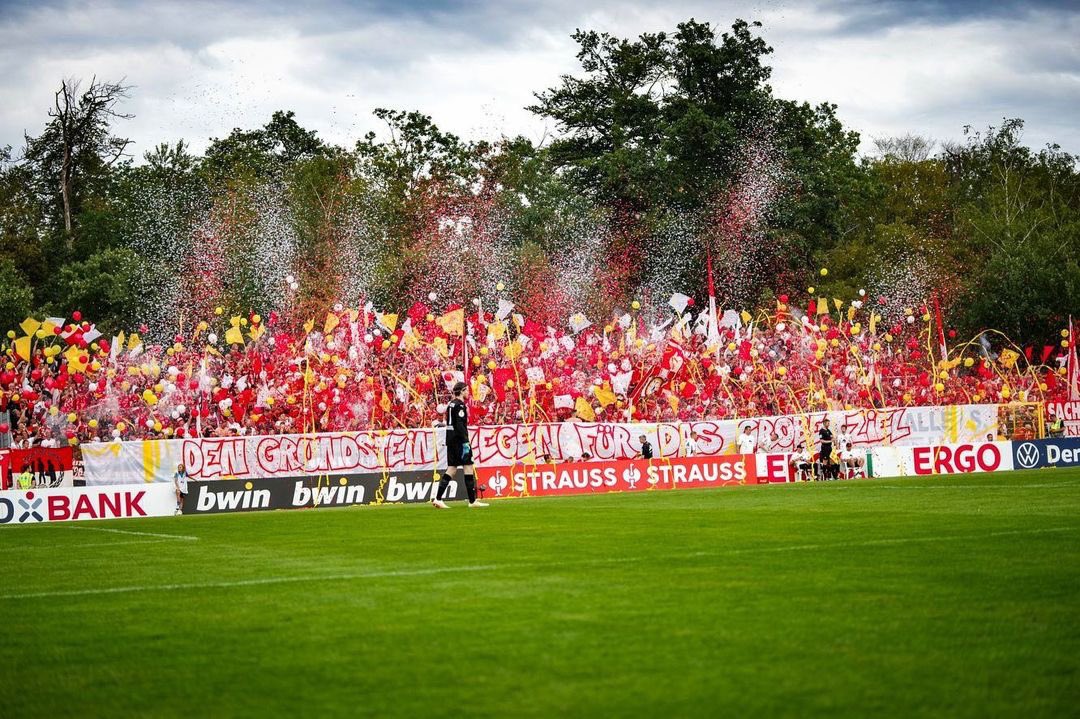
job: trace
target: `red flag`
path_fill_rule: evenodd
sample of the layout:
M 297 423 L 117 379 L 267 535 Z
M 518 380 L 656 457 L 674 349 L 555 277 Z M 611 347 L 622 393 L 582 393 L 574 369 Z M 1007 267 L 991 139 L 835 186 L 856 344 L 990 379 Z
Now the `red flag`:
M 1070 315 L 1069 326 L 1069 350 L 1067 363 L 1069 398 L 1071 400 L 1080 400 L 1080 371 L 1077 365 L 1076 337 L 1071 316 Z
M 947 361 L 948 357 L 948 353 L 942 319 L 941 309 L 936 293 L 933 297 L 933 301 L 936 318 L 938 339 L 939 349 L 942 361 Z

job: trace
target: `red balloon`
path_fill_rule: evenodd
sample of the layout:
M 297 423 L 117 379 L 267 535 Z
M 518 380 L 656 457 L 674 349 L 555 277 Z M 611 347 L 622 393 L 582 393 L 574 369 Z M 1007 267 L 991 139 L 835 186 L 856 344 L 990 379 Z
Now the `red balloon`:
M 72 319 L 76 322 L 78 322 L 82 320 L 82 315 L 80 311 L 77 310 L 72 313 Z
M 0 423 L 0 434 L 6 434 L 10 431 L 10 426 L 6 423 Z

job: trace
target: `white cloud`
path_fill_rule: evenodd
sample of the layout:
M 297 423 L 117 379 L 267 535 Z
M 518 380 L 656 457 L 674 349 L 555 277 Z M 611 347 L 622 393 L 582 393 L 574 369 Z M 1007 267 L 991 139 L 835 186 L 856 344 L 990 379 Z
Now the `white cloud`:
M 443 128 L 468 137 L 523 133 L 539 140 L 545 123 L 524 110 L 535 91 L 554 85 L 560 74 L 576 70 L 575 47 L 569 36 L 577 26 L 627 35 L 669 28 L 691 16 L 726 28 L 737 17 L 763 20 L 765 37 L 775 48 L 773 85 L 781 97 L 838 103 L 842 119 L 866 138 L 915 130 L 942 139 L 959 137 L 963 124 L 991 125 L 1008 115 L 1028 120 L 1027 141 L 1036 147 L 1051 139 L 1080 153 L 1080 131 L 1073 120 L 1080 108 L 1080 53 L 1073 38 L 1080 36 L 1080 14 L 1041 10 L 1007 18 L 981 17 L 918 20 L 858 32 L 844 26 L 858 8 L 849 3 L 822 7 L 815 3 L 615 2 L 508 3 L 493 1 L 440 10 L 325 4 L 313 7 L 168 2 L 141 5 L 125 2 L 32 6 L 22 10 L 0 10 L 0 35 L 13 40 L 0 49 L 0 144 L 21 145 L 22 131 L 39 132 L 55 85 L 62 76 L 125 78 L 136 87 L 127 109 L 137 116 L 122 128 L 142 153 L 158 141 L 185 138 L 197 148 L 237 127 L 256 127 L 278 109 L 295 109 L 299 121 L 332 142 L 351 144 L 369 129 L 379 129 L 370 111 L 379 106 L 424 111 Z

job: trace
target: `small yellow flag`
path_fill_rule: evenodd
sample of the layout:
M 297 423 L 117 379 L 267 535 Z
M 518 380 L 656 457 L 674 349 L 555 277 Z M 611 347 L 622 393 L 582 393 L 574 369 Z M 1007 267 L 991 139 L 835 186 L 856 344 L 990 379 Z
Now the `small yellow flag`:
M 617 398 L 616 394 L 606 384 L 602 387 L 593 387 L 593 393 L 602 406 L 606 407 L 615 403 Z
M 1007 368 L 1013 368 L 1020 356 L 1019 353 L 1007 348 L 1001 350 L 998 358 L 1000 363 Z
M 84 356 L 78 347 L 72 346 L 63 354 L 67 362 L 67 366 L 69 374 L 84 373 L 88 364 L 82 361 Z
M 436 322 L 447 334 L 461 336 L 464 334 L 464 308 L 459 308 L 436 318 Z
M 238 326 L 232 326 L 225 333 L 225 342 L 228 344 L 235 344 L 240 345 L 244 344 L 243 334 Z
M 41 327 L 41 323 L 33 318 L 28 317 L 19 325 L 26 335 L 31 336 Z
M 578 397 L 575 404 L 575 409 L 579 417 L 587 422 L 591 422 L 595 421 L 595 413 L 590 403 L 583 397 Z
M 323 334 L 329 334 L 339 325 L 340 321 L 339 317 L 332 312 L 327 314 L 327 316 L 324 325 Z
M 393 333 L 396 329 L 398 318 L 398 314 L 394 313 L 386 313 L 384 314 L 378 314 L 377 316 L 379 323 L 383 325 L 389 332 Z
M 31 337 L 27 336 L 14 340 L 14 346 L 15 354 L 23 360 L 25 361 L 30 359 Z

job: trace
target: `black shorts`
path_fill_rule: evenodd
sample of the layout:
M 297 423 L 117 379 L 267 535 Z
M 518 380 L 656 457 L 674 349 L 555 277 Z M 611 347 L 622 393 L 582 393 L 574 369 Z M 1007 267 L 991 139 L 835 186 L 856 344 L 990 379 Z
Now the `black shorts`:
M 472 453 L 464 454 L 464 447 L 463 443 L 455 443 L 447 442 L 447 466 L 450 468 L 456 467 L 473 466 L 473 461 Z

